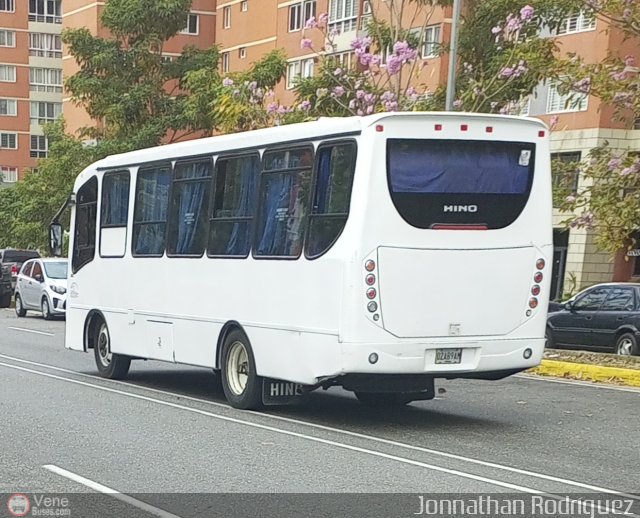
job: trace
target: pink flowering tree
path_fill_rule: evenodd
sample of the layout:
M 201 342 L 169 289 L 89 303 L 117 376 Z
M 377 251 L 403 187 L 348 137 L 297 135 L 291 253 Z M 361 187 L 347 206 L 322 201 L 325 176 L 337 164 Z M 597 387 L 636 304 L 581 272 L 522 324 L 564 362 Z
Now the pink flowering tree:
M 637 149 L 616 149 L 607 144 L 591 151 L 588 160 L 579 165 L 582 178 L 581 187 L 576 191 L 565 184 L 556 193 L 557 204 L 569 214 L 567 224 L 573 227 L 591 228 L 596 231 L 599 248 L 612 253 L 629 246 L 637 248 L 638 244 L 634 238 L 640 228 L 640 154 Z M 587 93 L 600 99 L 605 109 L 612 107 L 619 127 L 632 129 L 640 118 L 640 3 L 634 0 L 585 0 L 586 6 L 594 10 L 599 18 L 610 22 L 616 30 L 623 31 L 627 38 L 625 48 L 613 50 L 612 54 L 603 62 L 594 64 L 586 63 L 577 55 L 571 56 L 560 64 L 558 72 L 565 93 Z M 564 164 L 570 168 L 576 166 Z

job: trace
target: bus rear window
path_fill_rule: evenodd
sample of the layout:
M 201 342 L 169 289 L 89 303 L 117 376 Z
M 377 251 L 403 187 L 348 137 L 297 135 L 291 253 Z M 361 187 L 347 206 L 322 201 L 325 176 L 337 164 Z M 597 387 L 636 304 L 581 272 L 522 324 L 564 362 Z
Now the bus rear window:
M 389 186 L 394 204 L 403 218 L 412 225 L 421 228 L 430 228 L 442 224 L 478 225 L 488 228 L 502 228 L 514 221 L 524 208 L 532 185 L 535 159 L 535 145 L 531 143 L 490 141 L 408 139 L 388 139 L 387 144 L 387 162 Z

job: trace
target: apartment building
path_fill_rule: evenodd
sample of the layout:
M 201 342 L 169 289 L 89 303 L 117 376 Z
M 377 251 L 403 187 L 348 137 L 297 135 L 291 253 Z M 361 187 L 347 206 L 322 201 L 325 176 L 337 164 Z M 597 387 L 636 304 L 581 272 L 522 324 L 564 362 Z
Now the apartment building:
M 60 38 L 62 25 L 61 10 L 62 0 L 0 0 L 0 172 L 3 187 L 20 180 L 27 170 L 37 167 L 38 159 L 46 157 L 48 152 L 48 144 L 43 132 L 43 125 L 59 116 L 62 109 L 62 48 Z

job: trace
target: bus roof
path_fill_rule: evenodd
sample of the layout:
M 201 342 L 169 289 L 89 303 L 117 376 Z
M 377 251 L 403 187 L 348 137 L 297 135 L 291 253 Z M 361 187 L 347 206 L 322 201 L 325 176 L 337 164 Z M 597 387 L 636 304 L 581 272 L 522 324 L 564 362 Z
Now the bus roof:
M 459 120 L 479 119 L 495 124 L 509 120 L 534 125 L 546 129 L 545 123 L 537 119 L 502 115 L 459 112 L 388 112 L 361 117 L 357 116 L 347 117 L 322 117 L 315 121 L 273 127 L 262 129 L 203 138 L 170 144 L 109 156 L 93 164 L 90 169 L 109 169 L 151 162 L 159 162 L 184 157 L 191 157 L 241 149 L 266 146 L 274 143 L 321 138 L 357 135 L 364 129 L 383 120 L 407 117 L 423 117 L 432 120 L 454 119 Z M 237 140 L 240 135 L 242 140 Z

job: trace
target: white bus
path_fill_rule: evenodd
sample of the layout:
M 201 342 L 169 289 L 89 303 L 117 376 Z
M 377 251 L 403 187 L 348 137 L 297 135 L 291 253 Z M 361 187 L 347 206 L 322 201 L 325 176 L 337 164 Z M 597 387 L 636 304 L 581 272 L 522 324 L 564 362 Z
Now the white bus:
M 77 178 L 72 197 L 66 348 L 83 351 L 93 349 L 99 374 L 109 378 L 125 378 L 132 359 L 153 359 L 219 370 L 225 395 L 232 406 L 245 409 L 280 402 L 320 387 L 342 386 L 367 404 L 400 404 L 434 397 L 434 378 L 499 379 L 539 364 L 543 352 L 552 260 L 552 205 L 548 129 L 539 121 L 522 118 L 452 113 L 398 113 L 346 118 L 336 118 L 184 142 L 107 157 L 84 170 Z M 59 235 L 60 227 L 54 223 L 51 235 Z

